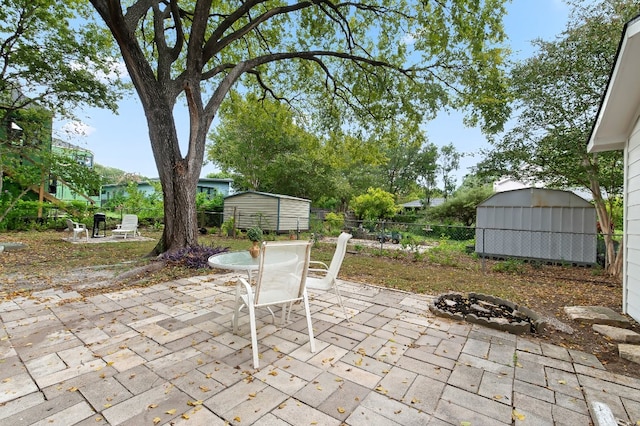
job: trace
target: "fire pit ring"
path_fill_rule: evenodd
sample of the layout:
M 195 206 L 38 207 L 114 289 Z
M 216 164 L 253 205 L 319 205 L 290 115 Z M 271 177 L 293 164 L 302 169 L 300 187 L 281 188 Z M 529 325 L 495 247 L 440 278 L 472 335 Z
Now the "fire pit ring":
M 511 333 L 517 335 L 528 333 L 539 333 L 544 330 L 546 322 L 542 317 L 532 310 L 509 301 L 494 296 L 477 293 L 470 293 L 465 297 L 462 293 L 451 293 L 439 294 L 429 306 L 430 310 L 434 315 L 460 321 L 464 321 Z

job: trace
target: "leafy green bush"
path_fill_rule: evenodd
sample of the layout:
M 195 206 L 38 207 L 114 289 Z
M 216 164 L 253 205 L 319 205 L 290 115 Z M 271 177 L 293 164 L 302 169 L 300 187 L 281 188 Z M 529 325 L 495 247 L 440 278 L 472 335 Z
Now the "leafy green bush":
M 261 241 L 263 236 L 263 232 L 261 228 L 257 226 L 255 226 L 248 229 L 247 228 L 246 234 L 250 241 L 257 242 L 257 241 Z
M 495 272 L 504 273 L 508 273 L 521 274 L 525 272 L 524 266 L 524 262 L 519 259 L 507 259 L 507 260 L 499 262 L 493 265 L 492 270 Z
M 234 232 L 235 228 L 235 220 L 232 218 L 222 223 L 221 228 L 222 231 L 224 235 L 228 236 L 232 236 Z
M 343 213 L 338 213 L 330 212 L 325 215 L 325 221 L 329 228 L 330 232 L 337 229 L 341 229 L 344 227 L 345 219 Z

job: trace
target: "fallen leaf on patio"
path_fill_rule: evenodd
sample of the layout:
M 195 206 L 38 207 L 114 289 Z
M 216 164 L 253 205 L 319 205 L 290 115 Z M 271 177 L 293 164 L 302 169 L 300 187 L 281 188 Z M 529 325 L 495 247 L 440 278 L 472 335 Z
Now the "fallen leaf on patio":
M 11 381 L 11 378 L 7 378 L 2 381 L 3 383 L 7 383 Z
M 279 373 L 275 370 L 273 370 L 269 372 L 268 375 L 275 376 L 279 375 L 277 374 Z
M 384 387 L 381 386 L 379 386 L 375 388 L 375 390 L 380 392 L 384 394 L 388 393 L 388 389 L 387 391 Z
M 340 407 L 338 407 L 337 410 L 339 413 L 345 413 L 346 410 L 344 408 Z
M 251 392 L 253 393 L 248 394 L 249 398 L 255 398 L 256 396 L 256 392 Z
M 161 418 L 160 417 L 156 417 L 153 419 L 153 423 L 156 424 L 160 423 L 161 422 Z
M 355 365 L 360 366 L 362 365 L 363 360 L 364 359 L 360 358 L 354 362 Z
M 195 401 L 189 401 L 188 400 L 187 405 L 192 406 L 202 405 L 203 404 L 203 400 L 199 400 Z
M 157 407 L 158 405 L 153 403 L 151 404 L 150 405 L 149 403 L 148 408 L 152 409 Z
M 471 422 L 466 421 L 462 421 L 460 424 L 460 426 L 471 426 Z
M 203 385 L 202 385 L 198 388 L 202 391 L 205 392 L 209 392 L 210 390 L 211 389 Z
M 497 400 L 499 400 L 503 398 L 503 396 L 501 395 L 494 395 L 493 398 Z
M 105 404 L 102 406 L 105 408 L 109 408 L 113 405 L 109 403 Z
M 274 346 L 273 349 L 274 352 L 280 352 L 279 348 L 276 346 Z
M 420 400 L 416 398 L 412 398 L 411 403 L 414 404 L 420 402 Z
M 183 413 L 181 417 L 184 419 L 189 420 L 189 415 L 187 413 Z
M 286 403 L 283 403 L 279 405 L 278 408 L 278 409 L 282 409 L 286 407 Z
M 320 386 L 317 386 L 316 389 L 321 391 L 322 390 L 324 389 Z
M 521 420 L 521 421 L 525 419 L 525 415 L 517 412 L 516 410 L 513 410 L 512 414 L 512 418 L 515 420 Z
M 172 409 L 168 410 L 164 413 L 172 415 L 175 414 L 177 410 L 175 409 Z
M 239 416 L 235 416 L 233 420 L 237 422 L 241 422 L 241 418 Z
M 398 414 L 402 412 L 402 410 L 398 410 L 394 411 L 394 414 Z
M 345 380 L 339 377 L 336 377 L 334 380 L 337 382 L 342 382 Z
M 566 380 L 558 380 L 559 385 L 560 384 L 564 384 L 563 385 L 567 383 Z
M 70 392 L 74 392 L 78 391 L 78 388 L 76 387 L 72 387 L 67 390 Z
M 363 356 L 366 356 L 367 355 L 365 349 L 363 348 L 359 348 L 357 351 L 357 353 Z

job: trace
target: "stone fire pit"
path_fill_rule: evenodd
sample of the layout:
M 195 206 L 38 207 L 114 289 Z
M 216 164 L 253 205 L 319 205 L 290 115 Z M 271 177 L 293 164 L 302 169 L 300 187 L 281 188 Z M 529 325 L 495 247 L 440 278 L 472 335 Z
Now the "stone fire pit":
M 525 307 L 519 306 L 512 302 L 496 297 L 479 293 L 469 293 L 467 297 L 459 293 L 446 293 L 438 296 L 429 307 L 430 311 L 438 316 L 485 326 L 494 329 L 506 331 L 516 335 L 543 331 L 546 323 L 540 315 Z

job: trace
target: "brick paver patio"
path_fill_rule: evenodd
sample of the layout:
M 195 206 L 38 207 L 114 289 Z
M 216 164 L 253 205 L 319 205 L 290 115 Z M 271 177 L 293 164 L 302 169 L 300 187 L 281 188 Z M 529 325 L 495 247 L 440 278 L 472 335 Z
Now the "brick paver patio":
M 74 292 L 50 290 L 0 303 L 0 425 L 251 425 L 459 425 L 467 422 L 471 425 L 593 425 L 589 409 L 594 401 L 605 403 L 620 421 L 635 424 L 640 418 L 640 380 L 608 373 L 593 355 L 541 343 L 533 339 L 434 317 L 426 309 L 431 297 L 343 281 L 345 303 L 352 316 L 348 323 L 330 293 L 312 293 L 312 309 L 317 351 L 310 354 L 304 317 L 294 314 L 288 326 L 273 325 L 268 312 L 261 318 L 259 336 L 261 369 L 253 370 L 246 317 L 238 337 L 230 329 L 233 300 L 233 273 L 190 278 L 145 288 L 124 290 L 85 298 Z

